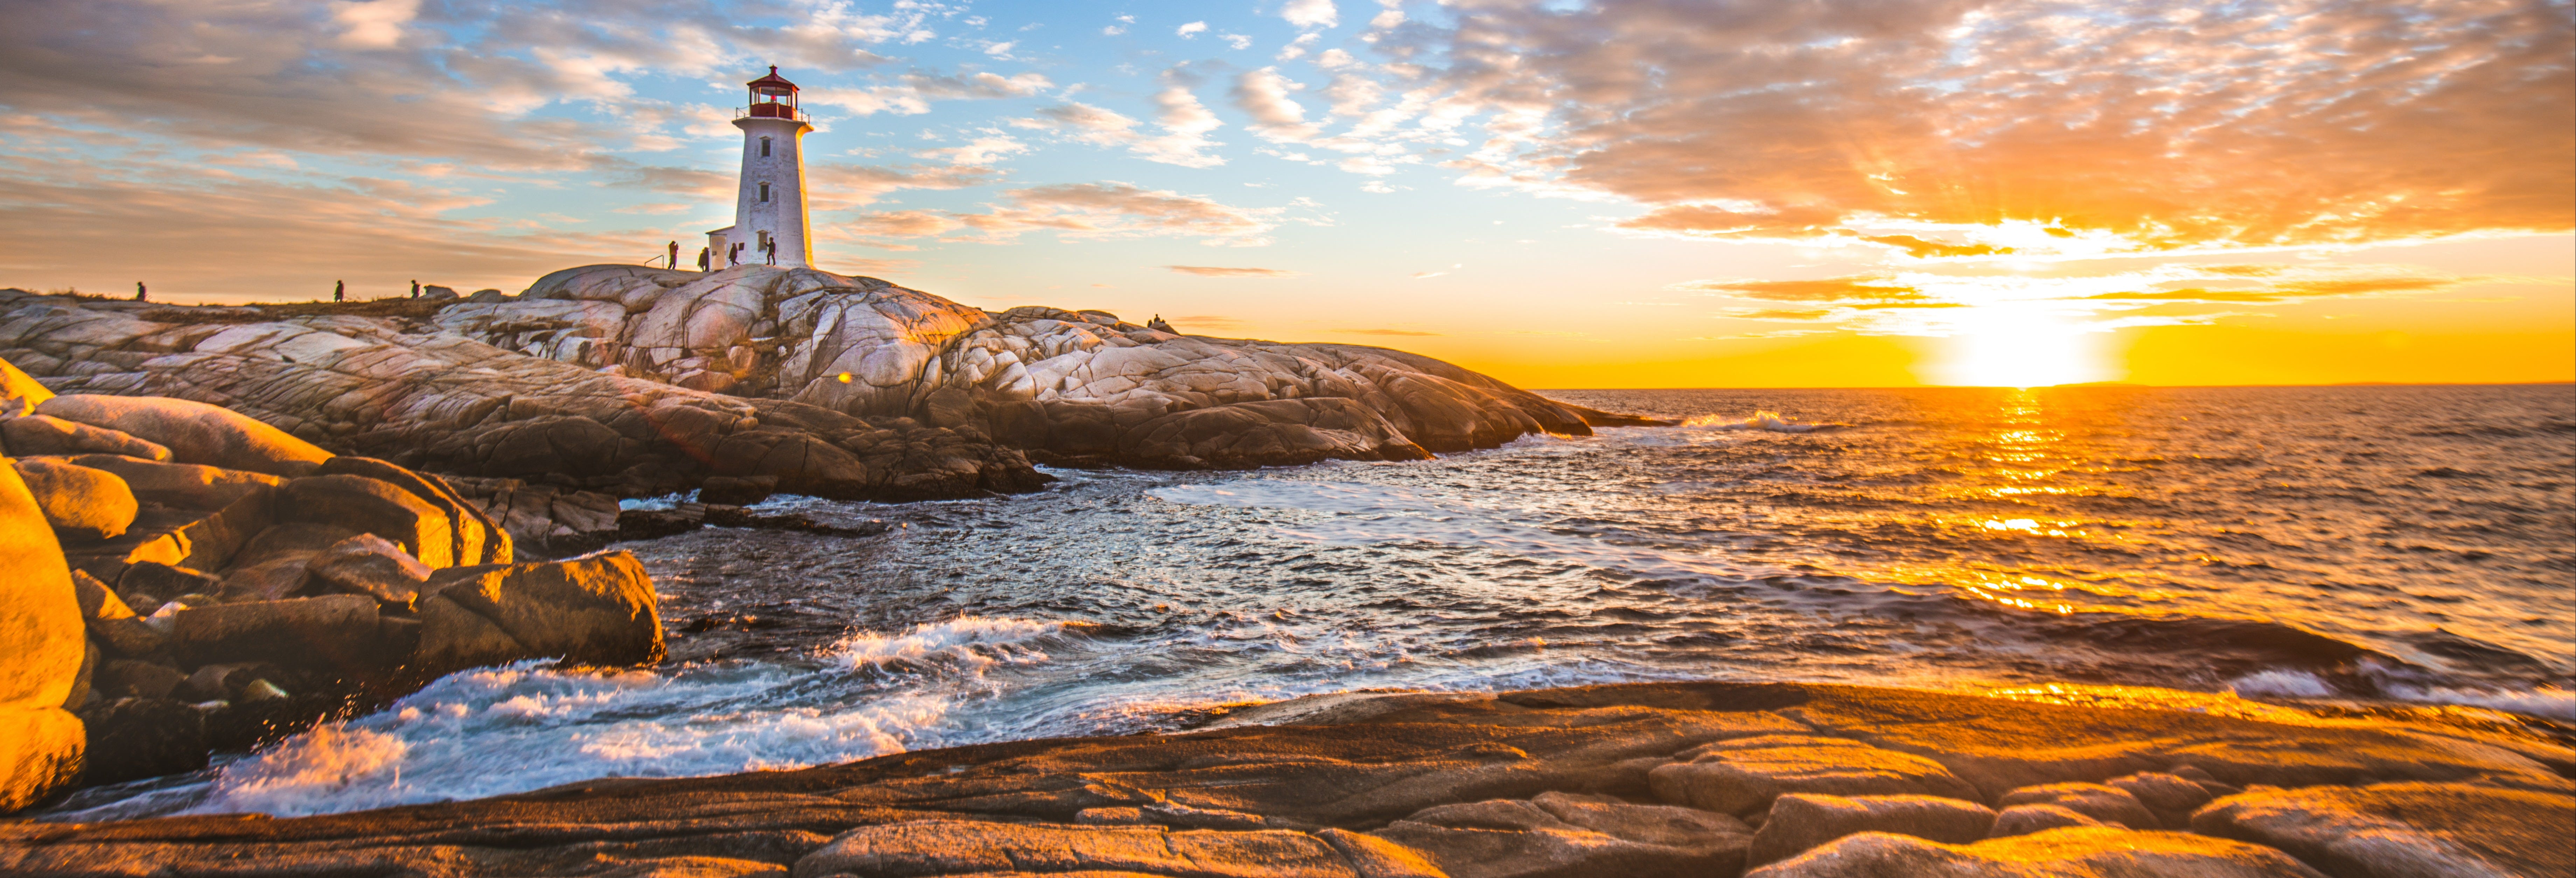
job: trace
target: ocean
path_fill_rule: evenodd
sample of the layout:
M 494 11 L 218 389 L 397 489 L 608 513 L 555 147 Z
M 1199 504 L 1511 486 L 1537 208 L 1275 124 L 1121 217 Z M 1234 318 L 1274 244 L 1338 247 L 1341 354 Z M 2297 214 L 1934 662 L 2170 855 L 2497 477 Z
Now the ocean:
M 1182 729 L 1233 704 L 1355 689 L 1490 690 L 1673 679 L 1803 680 L 1910 686 L 2035 700 L 2518 726 L 2567 739 L 2576 723 L 2576 386 L 1545 391 L 1569 403 L 1687 420 L 1683 427 L 1606 429 L 1591 438 L 1538 437 L 1425 462 L 1325 464 L 1244 472 L 1051 471 L 1062 480 L 1039 495 L 893 506 L 776 497 L 761 509 L 899 526 L 865 539 L 718 528 L 627 545 L 656 577 L 672 658 L 652 671 L 558 671 L 539 662 L 454 674 L 378 713 L 316 729 L 194 774 L 85 790 L 40 816 L 63 821 L 246 810 L 291 816 L 502 794 L 609 776 L 682 776 L 813 766 L 908 750 L 1000 740 Z

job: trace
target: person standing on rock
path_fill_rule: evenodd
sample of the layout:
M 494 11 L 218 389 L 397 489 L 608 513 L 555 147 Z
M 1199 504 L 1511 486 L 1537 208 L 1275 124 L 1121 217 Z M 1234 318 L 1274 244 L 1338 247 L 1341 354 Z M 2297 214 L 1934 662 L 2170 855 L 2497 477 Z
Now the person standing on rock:
M 333 298 L 334 303 L 345 301 L 345 281 L 335 280 L 335 288 Z
M 764 242 L 762 247 L 765 257 L 766 264 L 773 266 L 777 264 L 777 248 L 775 238 Z
M 740 251 L 745 247 L 743 243 L 737 242 L 732 244 L 729 248 L 727 256 L 727 263 L 728 267 L 740 264 Z
M 420 297 L 421 287 L 420 282 L 415 279 L 411 281 L 411 288 L 410 297 L 416 299 Z
M 701 272 L 706 272 L 710 270 L 710 266 L 712 255 L 711 247 L 702 247 L 697 259 L 697 266 Z
M 140 302 L 148 301 L 148 292 L 144 283 L 139 280 L 136 284 L 137 294 L 136 292 L 135 301 Z
M 668 242 L 667 250 L 666 269 L 676 270 L 677 266 L 677 257 L 679 250 L 676 240 Z

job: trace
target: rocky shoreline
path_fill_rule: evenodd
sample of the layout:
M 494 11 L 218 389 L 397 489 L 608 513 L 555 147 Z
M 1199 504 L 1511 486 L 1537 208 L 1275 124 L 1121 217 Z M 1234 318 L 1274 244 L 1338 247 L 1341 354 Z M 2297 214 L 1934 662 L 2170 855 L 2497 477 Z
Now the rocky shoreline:
M 2260 876 L 2272 878 L 2569 874 L 2576 866 L 2564 832 L 2576 819 L 2576 752 L 2549 742 L 2450 727 L 2076 706 L 1829 684 L 1673 683 L 1481 694 L 1347 693 L 1238 709 L 1187 733 L 1015 742 L 898 754 L 837 766 L 678 780 L 610 779 L 492 799 L 293 819 L 232 815 L 89 824 L 0 824 L 0 872 L 32 875 L 958 876 L 1085 875 L 1532 878 L 1539 876 Z
M 161 397 L 58 395 L 0 359 L 0 542 L 5 542 L 0 602 L 0 809 L 20 809 L 69 788 L 191 771 L 206 766 L 211 750 L 243 750 L 330 718 L 362 713 L 455 670 L 539 658 L 610 667 L 655 662 L 663 656 L 663 631 L 650 578 L 630 554 L 614 551 L 556 560 L 521 559 L 512 532 L 440 477 L 372 458 L 333 454 L 250 417 L 205 403 Z

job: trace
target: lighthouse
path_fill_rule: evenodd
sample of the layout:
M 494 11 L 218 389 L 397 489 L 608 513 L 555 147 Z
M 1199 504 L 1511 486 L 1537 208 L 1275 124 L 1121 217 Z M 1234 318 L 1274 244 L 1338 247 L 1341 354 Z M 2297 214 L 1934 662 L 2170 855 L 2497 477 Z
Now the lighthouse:
M 800 146 L 802 137 L 813 130 L 797 107 L 798 86 L 779 76 L 775 65 L 766 76 L 748 82 L 747 104 L 733 124 L 745 133 L 734 225 L 709 232 L 710 268 L 720 269 L 730 264 L 775 264 L 781 267 L 811 267 L 810 227 Z M 738 255 L 732 249 L 741 244 Z

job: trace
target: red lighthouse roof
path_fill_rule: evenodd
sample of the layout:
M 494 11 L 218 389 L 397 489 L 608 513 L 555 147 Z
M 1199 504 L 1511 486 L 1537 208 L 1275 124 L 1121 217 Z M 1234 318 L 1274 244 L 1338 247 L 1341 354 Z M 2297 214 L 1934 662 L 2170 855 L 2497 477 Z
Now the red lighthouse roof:
M 785 95 L 799 91 L 798 86 L 778 75 L 776 65 L 771 65 L 767 75 L 751 81 L 745 84 L 756 94 L 773 95 Z

